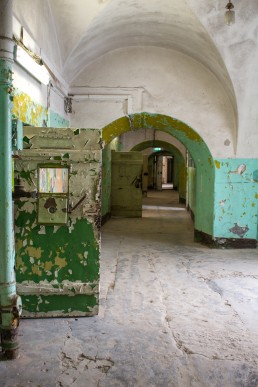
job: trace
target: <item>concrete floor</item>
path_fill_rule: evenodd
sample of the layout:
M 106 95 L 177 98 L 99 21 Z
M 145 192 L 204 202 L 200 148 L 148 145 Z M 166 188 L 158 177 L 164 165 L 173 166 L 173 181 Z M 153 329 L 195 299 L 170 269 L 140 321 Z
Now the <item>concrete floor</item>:
M 213 250 L 193 242 L 193 224 L 183 206 L 177 206 L 177 193 L 167 190 L 160 193 L 152 192 L 144 201 L 143 219 L 112 219 L 103 227 L 102 242 L 100 315 L 96 317 L 86 318 L 22 320 L 19 335 L 21 345 L 20 358 L 14 361 L 0 361 L 0 386 L 13 387 L 53 387 L 103 387 L 143 387 L 147 386 L 174 387 L 253 387 L 258 386 L 258 250 Z

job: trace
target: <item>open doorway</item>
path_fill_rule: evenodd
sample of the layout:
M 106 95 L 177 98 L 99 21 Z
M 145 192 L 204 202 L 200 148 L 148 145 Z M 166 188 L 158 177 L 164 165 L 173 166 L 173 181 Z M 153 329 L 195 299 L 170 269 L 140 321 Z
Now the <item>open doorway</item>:
M 174 160 L 173 156 L 162 156 L 162 190 L 165 189 L 173 189 L 173 166 Z

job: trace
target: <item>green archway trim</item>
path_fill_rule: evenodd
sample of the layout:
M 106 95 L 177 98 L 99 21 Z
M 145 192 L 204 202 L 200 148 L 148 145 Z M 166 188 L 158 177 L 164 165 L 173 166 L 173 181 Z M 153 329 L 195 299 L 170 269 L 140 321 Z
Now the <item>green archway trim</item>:
M 211 168 L 214 168 L 213 160 L 210 152 L 206 144 L 195 130 L 183 122 L 169 116 L 144 112 L 142 113 L 138 113 L 122 117 L 110 123 L 102 129 L 102 138 L 106 145 L 116 137 L 129 131 L 136 131 L 140 129 L 152 129 L 166 132 L 178 139 L 189 151 L 196 164 L 198 162 L 200 151 L 205 155 L 205 162 L 208 162 Z
M 181 121 L 166 115 L 157 114 L 142 112 L 144 113 L 138 113 L 127 116 L 122 117 L 112 122 L 103 128 L 102 137 L 106 144 L 111 141 L 116 137 L 128 131 L 132 131 L 144 128 L 155 129 L 163 131 L 170 132 L 172 127 L 175 132 L 184 133 L 185 137 L 198 142 L 202 142 L 202 139 L 198 133 L 193 130 L 190 126 Z

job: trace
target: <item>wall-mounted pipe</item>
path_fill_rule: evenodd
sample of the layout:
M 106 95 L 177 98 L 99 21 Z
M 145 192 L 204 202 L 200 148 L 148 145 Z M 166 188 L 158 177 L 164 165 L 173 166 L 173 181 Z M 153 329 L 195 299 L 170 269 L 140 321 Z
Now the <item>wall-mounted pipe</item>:
M 12 214 L 12 158 L 11 149 L 12 145 L 11 110 L 12 78 L 13 50 L 12 29 L 12 0 L 0 0 L 0 112 L 1 110 L 0 119 L 0 222 L 1 226 L 0 239 L 0 327 L 2 352 L 4 353 L 5 357 L 11 359 L 17 357 L 18 353 L 17 331 L 19 323 L 19 316 L 21 307 L 20 298 L 16 295 L 15 264 L 15 259 L 13 235 Z

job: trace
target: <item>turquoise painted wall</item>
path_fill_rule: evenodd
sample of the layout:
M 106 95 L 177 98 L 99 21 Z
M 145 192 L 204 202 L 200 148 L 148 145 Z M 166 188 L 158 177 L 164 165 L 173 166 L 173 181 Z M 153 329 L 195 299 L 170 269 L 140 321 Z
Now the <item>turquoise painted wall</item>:
M 215 205 L 214 228 L 214 237 L 237 238 L 244 238 L 257 239 L 257 223 L 258 201 L 258 159 L 218 159 L 214 161 L 215 165 Z
M 57 113 L 51 110 L 49 110 L 48 117 L 48 126 L 51 127 L 62 128 L 69 127 L 70 125 L 70 124 L 69 120 L 68 120 Z

